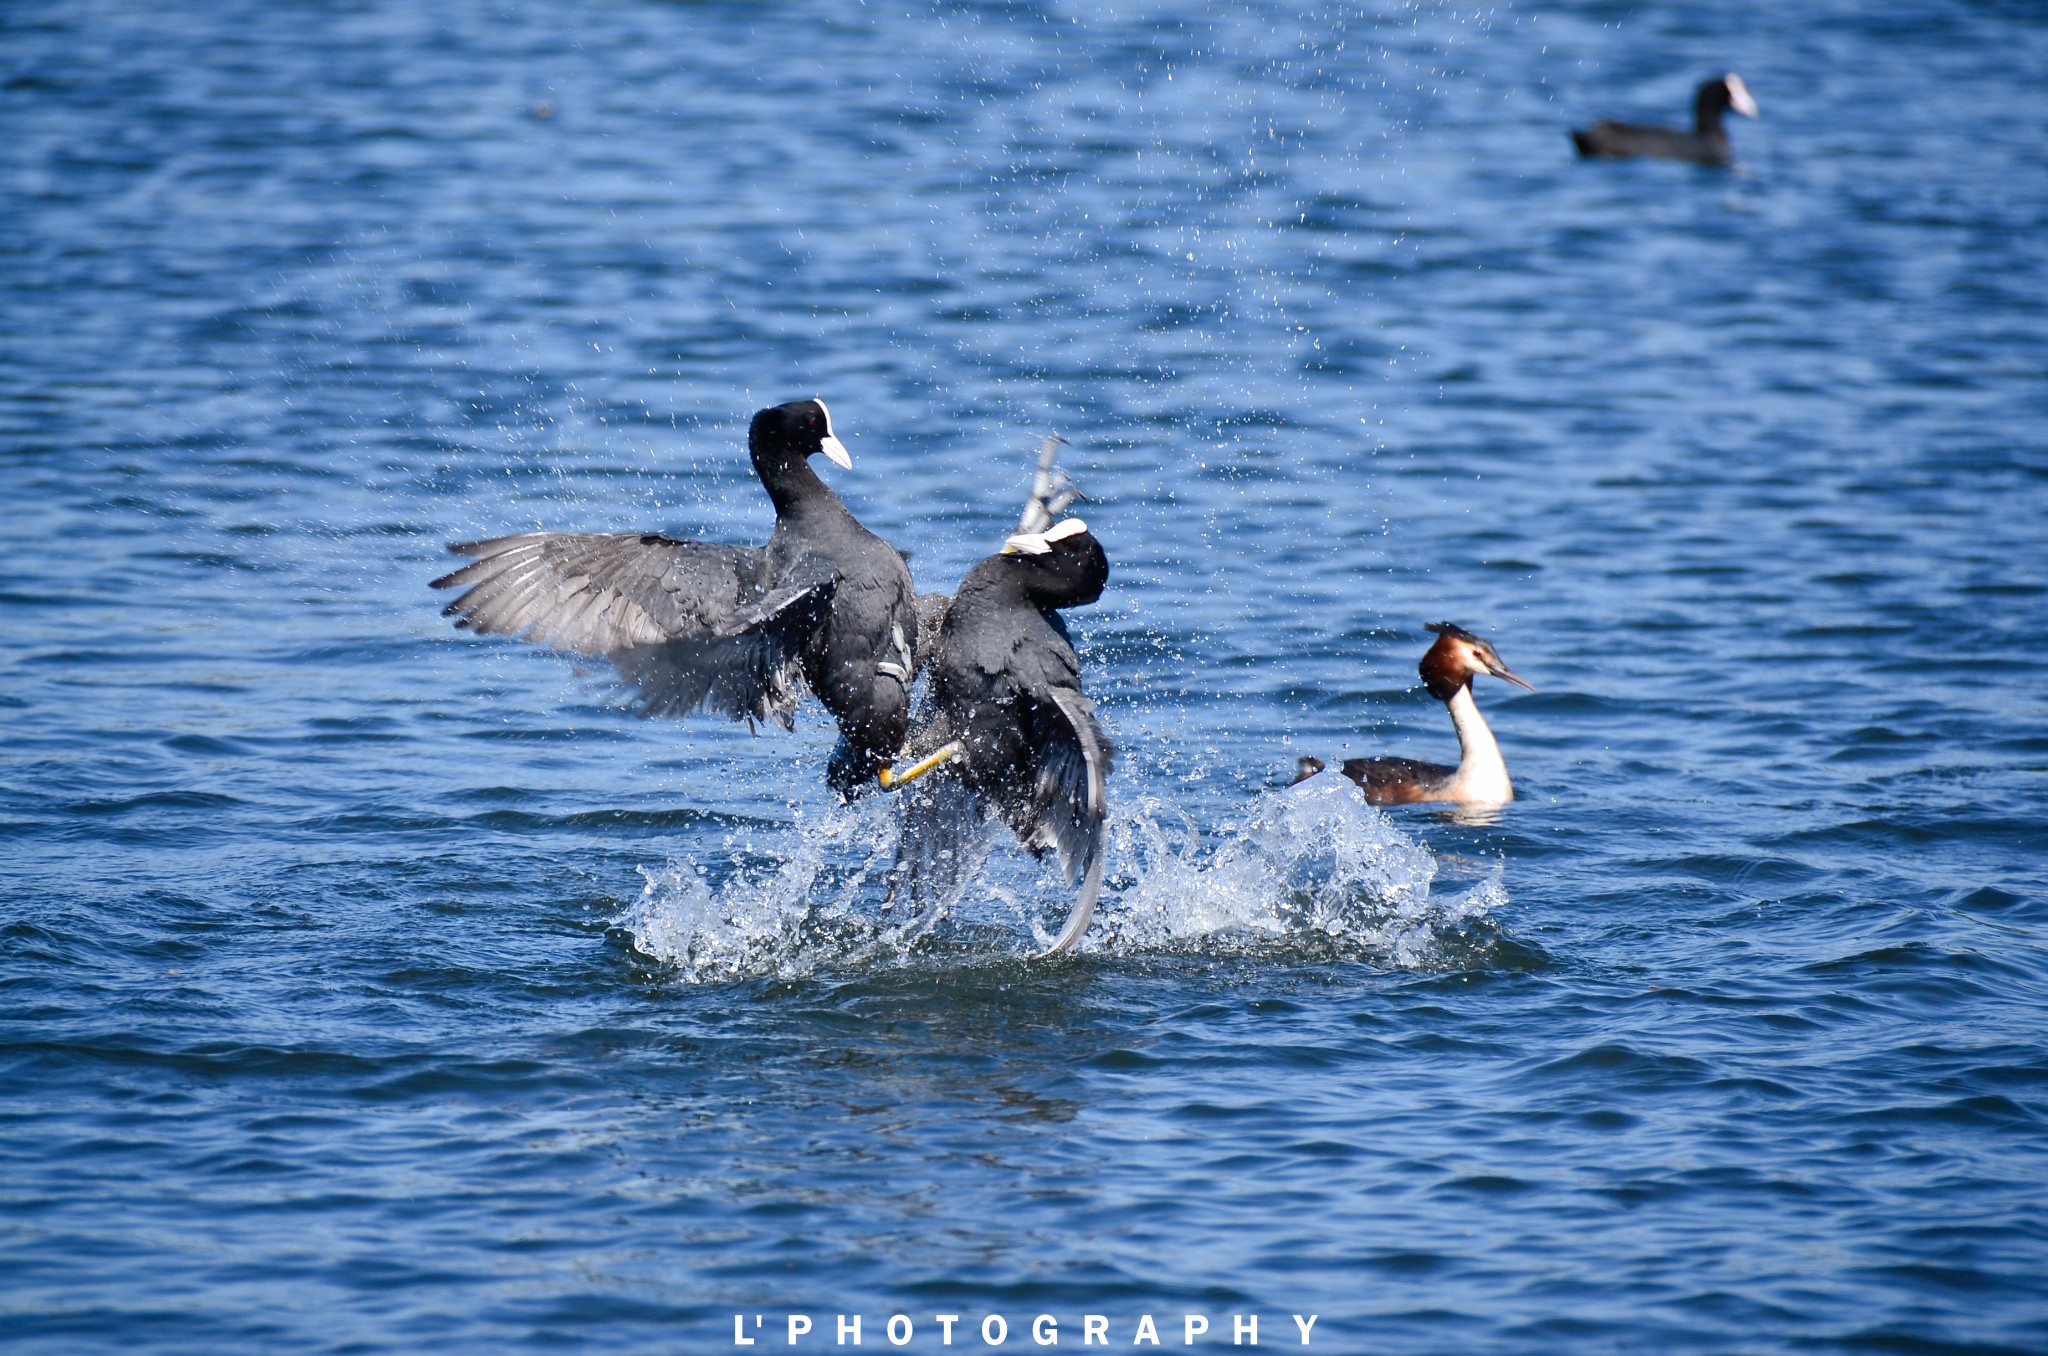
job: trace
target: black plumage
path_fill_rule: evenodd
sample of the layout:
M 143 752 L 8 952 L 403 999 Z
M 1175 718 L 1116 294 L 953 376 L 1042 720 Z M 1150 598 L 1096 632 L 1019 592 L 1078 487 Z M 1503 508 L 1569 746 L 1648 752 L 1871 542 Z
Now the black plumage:
M 1732 158 L 1732 146 L 1722 123 L 1729 110 L 1750 118 L 1758 116 L 1758 108 L 1740 76 L 1731 72 L 1705 80 L 1696 91 L 1694 128 L 1690 133 L 1681 129 L 1604 120 L 1570 133 L 1581 156 L 1596 158 L 1659 158 L 1714 166 L 1727 165 Z
M 954 897 L 977 861 L 975 845 L 987 820 L 1000 818 L 1032 852 L 1054 854 L 1068 881 L 1081 884 L 1066 925 L 1046 955 L 1072 950 L 1092 916 L 1102 883 L 1107 780 L 1115 751 L 1082 688 L 1078 658 L 1059 610 L 1096 602 L 1106 584 L 1109 566 L 1100 544 L 1077 518 L 1039 532 L 1021 532 L 970 571 L 946 608 L 934 651 L 927 662 L 928 694 L 911 746 L 929 756 L 899 778 L 885 773 L 885 784 L 920 780 L 909 792 L 898 864 L 915 905 L 932 910 Z
M 653 534 L 529 533 L 449 546 L 473 562 L 433 582 L 435 588 L 466 588 L 445 610 L 462 627 L 612 660 L 648 714 L 684 714 L 698 710 L 790 728 L 804 691 L 814 692 L 838 721 L 841 737 L 827 773 L 833 787 L 848 798 L 869 786 L 903 743 L 908 725 L 918 619 L 910 574 L 902 554 L 863 527 L 808 463 L 819 452 L 850 467 L 822 401 L 806 400 L 761 410 L 748 430 L 751 461 L 776 510 L 776 525 L 765 548 L 676 540 Z

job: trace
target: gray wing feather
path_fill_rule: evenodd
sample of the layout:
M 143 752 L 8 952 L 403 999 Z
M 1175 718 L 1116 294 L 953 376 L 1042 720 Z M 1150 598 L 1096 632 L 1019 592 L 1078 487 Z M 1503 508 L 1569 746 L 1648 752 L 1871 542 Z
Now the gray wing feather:
M 1026 694 L 1036 745 L 1043 753 L 1030 793 L 1030 805 L 1018 832 L 1029 848 L 1054 851 L 1069 882 L 1086 873 L 1101 854 L 1106 811 L 1106 780 L 1113 766 L 1114 749 L 1095 717 L 1092 702 L 1071 688 L 1053 687 L 1042 691 L 1050 706 L 1036 693 Z
M 641 692 L 643 715 L 680 715 L 702 709 L 734 719 L 773 720 L 785 730 L 793 727 L 795 711 L 806 689 L 800 658 L 806 641 L 822 621 L 833 597 L 834 580 L 829 577 L 775 591 L 758 607 L 735 619 L 731 630 L 621 649 L 610 656 L 625 680 Z
M 815 558 L 807 558 L 769 587 L 765 551 L 753 548 L 675 540 L 652 534 L 531 533 L 452 545 L 449 550 L 475 559 L 432 583 L 435 588 L 465 588 L 443 613 L 481 634 L 512 636 L 573 653 L 611 658 L 626 681 L 638 688 L 647 714 L 678 714 L 703 708 L 732 718 L 773 719 L 787 729 L 805 689 L 800 654 L 829 607 L 838 576 Z
M 530 533 L 450 546 L 450 551 L 475 558 L 472 563 L 432 582 L 435 588 L 466 587 L 443 611 L 461 626 L 483 634 L 506 635 L 581 654 L 603 657 L 628 646 L 657 643 L 678 635 L 714 631 L 734 617 L 751 594 L 759 595 L 760 553 L 757 549 L 672 540 L 651 534 Z
M 1040 810 L 1039 826 L 1030 841 L 1046 841 L 1053 847 L 1070 882 L 1079 873 L 1083 883 L 1061 933 L 1040 956 L 1053 956 L 1073 950 L 1091 922 L 1101 890 L 1105 860 L 1103 842 L 1106 817 L 1106 779 L 1112 767 L 1113 748 L 1094 716 L 1092 702 L 1075 690 L 1054 687 L 1049 692 L 1072 738 L 1055 742 L 1042 766 L 1034 790 Z
M 1074 949 L 1090 924 L 1100 895 L 1104 871 L 1104 855 L 1098 851 L 1090 862 L 1075 903 L 1061 932 L 1051 945 L 1037 955 L 1041 958 L 1061 955 Z

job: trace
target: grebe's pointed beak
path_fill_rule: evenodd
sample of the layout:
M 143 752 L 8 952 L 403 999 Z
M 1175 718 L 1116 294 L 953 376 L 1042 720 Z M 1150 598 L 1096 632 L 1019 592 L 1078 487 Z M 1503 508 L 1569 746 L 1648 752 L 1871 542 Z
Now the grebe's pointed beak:
M 1483 659 L 1491 676 L 1501 679 L 1530 692 L 1536 691 L 1533 686 L 1512 671 L 1496 656 Z

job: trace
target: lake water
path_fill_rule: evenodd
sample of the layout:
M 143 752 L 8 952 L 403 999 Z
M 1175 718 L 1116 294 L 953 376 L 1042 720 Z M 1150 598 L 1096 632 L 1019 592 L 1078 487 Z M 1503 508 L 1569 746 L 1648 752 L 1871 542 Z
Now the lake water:
M 857 1313 L 870 1349 L 900 1313 L 922 1352 L 1002 1314 L 1015 1351 L 1042 1312 L 1075 1349 L 1093 1313 L 1126 1349 L 1152 1314 L 1166 1346 L 1231 1347 L 1233 1316 L 1259 1314 L 1263 1345 L 1351 1352 L 2042 1352 L 2048 1326 L 2048 12 L 2026 5 L 1443 6 L 353 3 L 172 5 L 89 0 L 0 13 L 0 1343 L 21 1352 L 717 1351 L 786 1349 L 786 1315 L 810 1315 L 818 1351 Z M 1026 960 L 1068 894 L 1013 851 L 924 945 L 881 910 L 893 806 L 826 795 L 830 724 L 813 705 L 794 736 L 631 717 L 599 667 L 456 633 L 438 614 L 445 541 L 546 526 L 765 540 L 771 515 L 743 454 L 755 407 L 826 397 L 856 465 L 828 478 L 932 590 L 948 588 L 1013 522 L 1037 438 L 1058 431 L 1115 571 L 1102 603 L 1069 619 L 1120 755 L 1103 915 L 1075 961 Z M 1453 732 L 1413 670 L 1439 618 L 1485 633 L 1538 693 L 1479 685 L 1521 795 L 1496 817 L 1371 809 L 1334 776 L 1285 789 L 1298 755 L 1455 757 Z M 1764 115 L 1733 126 L 1739 169 L 1575 162 L 1565 129 L 1603 115 L 1682 121 L 1698 78 L 1740 70 Z

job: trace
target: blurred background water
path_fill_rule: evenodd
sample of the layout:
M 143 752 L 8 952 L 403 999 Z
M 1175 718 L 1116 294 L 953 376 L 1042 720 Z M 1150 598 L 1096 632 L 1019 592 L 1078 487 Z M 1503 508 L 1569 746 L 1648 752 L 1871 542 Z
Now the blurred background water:
M 1325 1351 L 2048 1350 L 2048 701 L 2048 532 L 2048 13 L 2016 4 L 1427 5 L 446 3 L 78 4 L 0 9 L 0 1346 L 45 1351 L 729 1350 L 733 1312 L 802 1310 L 916 1317 L 1028 1317 L 1159 1314 L 1263 1312 L 1268 1345 L 1313 1311 Z M 828 399 L 857 464 L 832 482 L 931 588 L 948 588 L 1013 520 L 1036 437 L 1057 430 L 1116 570 L 1103 603 L 1070 619 L 1122 758 L 1104 918 L 1076 963 L 1021 959 L 1065 892 L 1012 856 L 931 948 L 892 947 L 879 918 L 890 807 L 829 803 L 817 708 L 791 737 L 625 715 L 601 672 L 451 631 L 427 588 L 451 539 L 533 528 L 641 528 L 760 542 L 771 517 L 742 452 L 753 408 L 814 393 Z M 1329 779 L 1282 791 L 1298 754 L 1456 753 L 1413 667 L 1439 617 L 1486 633 L 1539 693 L 1480 687 L 1522 795 L 1495 820 L 1368 810 Z M 1740 70 L 1764 115 L 1733 126 L 1739 169 L 1574 162 L 1565 129 L 1603 115 L 1683 122 L 1697 79 Z

